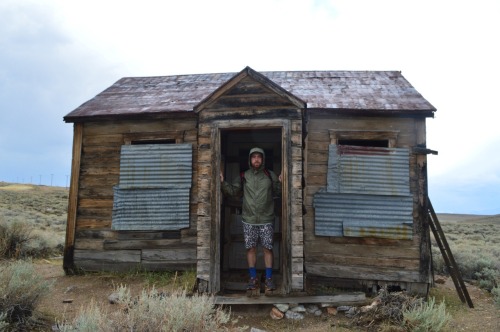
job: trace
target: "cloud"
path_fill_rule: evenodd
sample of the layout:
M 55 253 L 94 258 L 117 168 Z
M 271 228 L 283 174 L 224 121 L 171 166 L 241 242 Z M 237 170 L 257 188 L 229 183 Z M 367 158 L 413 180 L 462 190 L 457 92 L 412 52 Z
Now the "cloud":
M 236 72 L 248 65 L 258 71 L 277 70 L 400 70 L 412 85 L 437 108 L 436 118 L 427 120 L 427 147 L 439 151 L 439 156 L 429 156 L 429 189 L 437 211 L 444 212 L 485 210 L 483 201 L 495 208 L 500 197 L 497 191 L 500 163 L 495 154 L 499 141 L 496 78 L 500 76 L 500 52 L 494 42 L 500 23 L 497 17 L 500 1 L 484 0 L 472 6 L 470 1 L 432 1 L 406 2 L 398 0 L 257 0 L 250 2 L 227 0 L 206 1 L 196 0 L 179 1 L 79 0 L 2 0 L 0 4 L 0 168 L 0 180 L 36 178 L 41 173 L 46 180 L 56 173 L 60 185 L 65 183 L 71 160 L 72 125 L 63 123 L 62 117 L 124 76 L 149 76 L 217 72 Z
M 71 157 L 72 127 L 63 123 L 62 117 L 85 100 L 97 93 L 96 84 L 112 83 L 108 76 L 117 75 L 110 68 L 100 78 L 98 69 L 106 68 L 106 64 L 101 63 L 84 50 L 76 48 L 70 37 L 63 32 L 56 17 L 49 6 L 27 1 L 13 1 L 0 4 L 0 16 L 4 19 L 0 20 L 0 61 L 0 155 L 2 159 L 0 166 L 0 175 L 9 174 L 16 174 L 16 179 L 23 178 L 27 181 L 35 175 L 57 173 L 60 185 L 69 171 Z M 1 180 L 14 181 L 12 176 Z

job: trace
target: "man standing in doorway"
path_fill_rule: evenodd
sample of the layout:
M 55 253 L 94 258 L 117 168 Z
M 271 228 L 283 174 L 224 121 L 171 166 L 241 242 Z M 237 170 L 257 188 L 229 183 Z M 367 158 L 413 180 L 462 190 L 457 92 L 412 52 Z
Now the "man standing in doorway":
M 265 154 L 263 149 L 257 147 L 251 149 L 249 153 L 249 169 L 241 173 L 240 178 L 236 180 L 231 184 L 225 181 L 222 172 L 220 175 L 223 193 L 230 196 L 237 196 L 243 191 L 242 217 L 245 246 L 247 250 L 247 259 L 250 277 L 247 290 L 253 290 L 257 288 L 258 284 L 256 269 L 256 248 L 259 242 L 263 248 L 266 271 L 265 286 L 267 290 L 274 290 L 276 287 L 272 278 L 273 254 L 273 225 L 275 217 L 273 196 L 281 196 L 281 183 L 282 179 L 281 174 L 278 178 L 275 173 L 265 168 Z

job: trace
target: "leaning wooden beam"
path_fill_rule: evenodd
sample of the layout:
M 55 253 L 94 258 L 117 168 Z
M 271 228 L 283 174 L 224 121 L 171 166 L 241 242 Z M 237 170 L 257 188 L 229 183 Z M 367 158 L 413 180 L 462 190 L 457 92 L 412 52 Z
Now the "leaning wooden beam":
M 230 296 L 231 295 L 221 296 L 215 296 L 215 304 L 235 305 L 240 304 L 267 304 L 290 303 L 299 303 L 303 304 L 318 303 L 325 303 L 333 305 L 331 306 L 352 305 L 358 305 L 365 304 L 367 300 L 365 294 L 360 292 L 355 293 L 317 296 L 267 296 L 263 295 L 256 297 L 250 297 L 239 295 L 241 294 Z

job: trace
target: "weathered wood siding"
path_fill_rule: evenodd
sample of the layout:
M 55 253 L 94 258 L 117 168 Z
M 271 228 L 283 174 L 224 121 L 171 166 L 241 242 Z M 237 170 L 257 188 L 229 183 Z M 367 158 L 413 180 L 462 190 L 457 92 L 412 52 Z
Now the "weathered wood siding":
M 79 169 L 79 181 L 76 218 L 74 229 L 74 247 L 73 261 L 74 267 L 90 270 L 127 270 L 139 267 L 148 270 L 165 270 L 193 268 L 196 264 L 197 191 L 197 169 L 196 165 L 197 155 L 197 137 L 196 120 L 195 116 L 185 117 L 177 117 L 172 118 L 145 120 L 87 122 L 83 124 L 82 145 Z M 113 187 L 119 183 L 120 161 L 120 150 L 122 145 L 135 140 L 160 140 L 160 139 L 193 144 L 193 182 L 190 197 L 190 228 L 177 231 L 111 231 L 113 200 Z
M 396 117 L 352 117 L 311 112 L 307 128 L 305 178 L 305 208 L 307 212 L 304 218 L 304 245 L 305 267 L 308 275 L 351 280 L 367 284 L 385 282 L 427 284 L 429 277 L 428 228 L 425 224 L 422 196 L 426 193 L 426 156 L 410 154 L 410 189 L 414 202 L 413 216 L 414 224 L 414 236 L 412 240 L 397 240 L 374 238 L 358 238 L 315 236 L 314 231 L 314 218 L 313 197 L 316 192 L 327 185 L 328 147 L 331 141 L 330 130 L 367 132 L 382 131 L 398 132 L 394 147 L 402 147 L 411 149 L 418 144 L 425 144 L 425 119 Z M 369 139 L 373 137 L 359 137 Z
M 303 289 L 302 204 L 302 111 L 286 97 L 268 89 L 261 83 L 247 77 L 225 91 L 212 103 L 208 105 L 199 113 L 198 160 L 198 179 L 199 197 L 198 214 L 197 275 L 200 280 L 206 281 L 207 290 L 211 292 L 218 291 L 220 287 L 220 214 L 219 207 L 220 197 L 219 164 L 221 159 L 220 150 L 220 129 L 252 129 L 281 128 L 283 133 L 282 152 L 286 159 L 282 171 L 283 178 L 288 180 L 283 185 L 283 196 L 285 221 L 282 225 L 283 246 L 282 257 L 283 281 L 286 293 L 293 289 Z

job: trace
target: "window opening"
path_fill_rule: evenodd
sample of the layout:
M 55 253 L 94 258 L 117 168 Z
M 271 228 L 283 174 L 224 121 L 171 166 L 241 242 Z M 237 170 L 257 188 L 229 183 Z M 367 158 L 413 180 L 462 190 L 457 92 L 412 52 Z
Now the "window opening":
M 176 143 L 175 139 L 162 139 L 160 140 L 137 140 L 131 141 L 131 145 L 136 145 L 153 144 L 174 144 Z
M 389 141 L 387 140 L 376 140 L 356 139 L 341 139 L 339 140 L 338 141 L 338 145 L 362 146 L 367 147 L 389 147 Z

